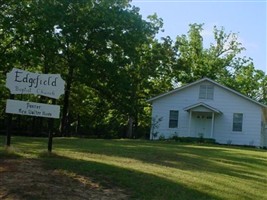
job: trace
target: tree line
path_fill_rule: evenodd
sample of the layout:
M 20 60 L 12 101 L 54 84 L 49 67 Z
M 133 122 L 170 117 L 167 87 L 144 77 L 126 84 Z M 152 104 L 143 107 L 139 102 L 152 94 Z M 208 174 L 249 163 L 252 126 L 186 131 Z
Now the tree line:
M 64 95 L 58 100 L 52 102 L 61 106 L 61 117 L 55 125 L 54 132 L 59 135 L 68 136 L 73 134 L 108 138 L 119 137 L 139 138 L 148 136 L 151 122 L 150 115 L 150 105 L 145 101 L 149 98 L 184 84 L 206 77 L 210 78 L 238 91 L 262 103 L 266 103 L 266 89 L 267 80 L 264 72 L 256 69 L 251 58 L 239 57 L 240 53 L 245 49 L 239 41 L 236 33 L 227 33 L 223 27 L 214 27 L 213 31 L 214 41 L 208 48 L 204 48 L 202 33 L 204 24 L 190 24 L 188 32 L 172 40 L 169 36 L 158 39 L 157 34 L 163 29 L 163 20 L 154 14 L 143 20 L 139 12 L 139 8 L 131 5 L 129 0 L 34 0 L 10 1 L 0 0 L 0 97 L 0 131 L 5 132 L 7 121 L 7 116 L 5 112 L 6 99 L 10 98 L 10 94 L 5 85 L 6 73 L 11 71 L 14 67 L 33 72 L 42 73 L 61 74 L 66 83 Z M 17 115 L 13 115 L 14 126 L 12 127 L 14 134 L 24 134 L 37 136 L 46 134 L 49 127 L 48 119 Z M 16 95 L 15 99 L 51 104 L 52 100 L 45 97 L 29 95 Z

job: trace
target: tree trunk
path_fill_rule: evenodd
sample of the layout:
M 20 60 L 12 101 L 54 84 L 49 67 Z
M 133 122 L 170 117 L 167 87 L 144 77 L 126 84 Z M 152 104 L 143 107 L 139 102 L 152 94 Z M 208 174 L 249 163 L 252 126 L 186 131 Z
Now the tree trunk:
M 133 134 L 133 118 L 130 116 L 129 115 L 128 122 L 127 137 L 128 138 L 132 138 Z
M 80 130 L 80 115 L 77 116 L 77 121 L 75 129 L 75 134 L 78 135 Z
M 138 119 L 139 121 L 138 117 L 138 113 L 135 113 L 134 121 L 133 128 L 133 136 L 134 140 L 136 138 L 138 138 Z
M 68 136 L 69 132 L 68 131 L 68 127 L 69 119 L 68 121 L 69 111 L 69 103 L 70 91 L 73 78 L 73 74 L 74 70 L 72 66 L 70 64 L 69 69 L 69 73 L 66 82 L 66 87 L 64 97 L 63 105 L 62 116 L 60 130 L 62 136 Z

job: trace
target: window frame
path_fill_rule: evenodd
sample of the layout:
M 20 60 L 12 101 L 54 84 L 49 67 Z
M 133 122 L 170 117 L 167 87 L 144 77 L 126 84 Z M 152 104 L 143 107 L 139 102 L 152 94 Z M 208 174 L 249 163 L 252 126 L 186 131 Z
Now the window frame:
M 242 113 L 233 113 L 233 117 L 232 130 L 234 132 L 243 132 L 243 128 L 244 114 Z
M 201 84 L 199 88 L 199 99 L 213 100 L 214 98 L 214 85 L 208 84 Z
M 172 128 L 178 128 L 179 112 L 178 110 L 170 110 L 169 113 L 169 126 L 167 127 Z M 176 114 L 173 114 L 174 113 Z

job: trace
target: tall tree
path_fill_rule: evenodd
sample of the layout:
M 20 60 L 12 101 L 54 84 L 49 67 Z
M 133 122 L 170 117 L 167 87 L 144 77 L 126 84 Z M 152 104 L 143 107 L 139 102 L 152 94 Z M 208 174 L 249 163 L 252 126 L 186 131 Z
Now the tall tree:
M 191 24 L 187 35 L 178 36 L 175 43 L 168 36 L 159 40 L 155 39 L 156 34 L 162 29 L 163 21 L 155 15 L 150 16 L 147 20 L 143 20 L 138 8 L 130 6 L 128 0 L 93 1 L 61 0 L 17 1 L 13 0 L 7 1 L 0 0 L 0 49 L 1 75 L 0 88 L 4 88 L 5 73 L 16 67 L 43 73 L 60 73 L 66 82 L 65 95 L 57 101 L 62 106 L 61 133 L 66 136 L 70 130 L 77 133 L 81 131 L 108 136 L 128 133 L 128 137 L 139 137 L 143 127 L 148 127 L 150 122 L 149 115 L 150 109 L 146 102 L 147 98 L 169 90 L 181 83 L 187 83 L 205 76 L 216 80 L 259 100 L 263 101 L 267 94 L 264 88 L 267 79 L 261 71 L 255 70 L 253 63 L 245 59 L 241 59 L 236 56 L 244 49 L 238 41 L 237 35 L 233 33 L 226 34 L 223 28 L 214 27 L 214 43 L 204 49 L 202 36 L 203 24 Z M 9 96 L 6 88 L 0 91 L 1 98 L 1 117 L 4 118 L 5 99 Z M 29 124 L 27 119 L 22 117 L 16 117 L 25 127 Z M 28 95 L 31 100 L 45 102 L 48 100 Z M 245 78 L 249 76 L 254 78 Z
M 238 40 L 237 34 L 233 33 L 226 33 L 224 28 L 219 29 L 215 26 L 213 30 L 215 42 L 211 44 L 209 48 L 204 48 L 203 43 L 203 38 L 201 34 L 204 24 L 190 24 L 189 26 L 190 28 L 187 35 L 178 36 L 176 42 L 176 47 L 179 53 L 178 66 L 182 67 L 184 72 L 177 75 L 180 79 L 179 81 L 184 82 L 191 82 L 200 78 L 204 77 L 208 77 L 215 80 L 219 80 L 224 77 L 230 75 L 233 64 L 238 55 L 244 48 Z
M 265 73 L 261 70 L 259 70 L 255 69 L 253 62 L 249 62 L 248 64 L 239 68 L 235 70 L 231 77 L 232 84 L 229 86 L 236 90 L 249 97 L 258 101 L 264 102 L 264 98 L 266 98 L 265 93 L 264 95 L 265 90 L 264 86 L 266 78 Z

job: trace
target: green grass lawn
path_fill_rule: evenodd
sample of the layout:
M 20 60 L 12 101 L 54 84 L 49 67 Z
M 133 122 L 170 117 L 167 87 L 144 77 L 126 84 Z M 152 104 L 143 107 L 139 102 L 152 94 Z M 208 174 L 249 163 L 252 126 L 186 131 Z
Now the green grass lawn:
M 49 156 L 44 153 L 47 148 L 47 139 L 43 138 L 17 137 L 13 137 L 11 142 L 13 151 L 19 156 L 38 159 L 45 163 L 47 168 L 64 170 L 68 172 L 91 177 L 103 184 L 113 184 L 122 188 L 128 191 L 134 199 L 191 199 L 251 199 L 255 200 L 260 199 L 267 199 L 267 150 L 226 146 L 199 144 L 189 144 L 167 141 L 119 140 L 104 140 L 69 138 L 54 138 L 53 143 L 53 155 Z M 0 136 L 0 157 L 9 157 L 4 148 L 4 137 Z

